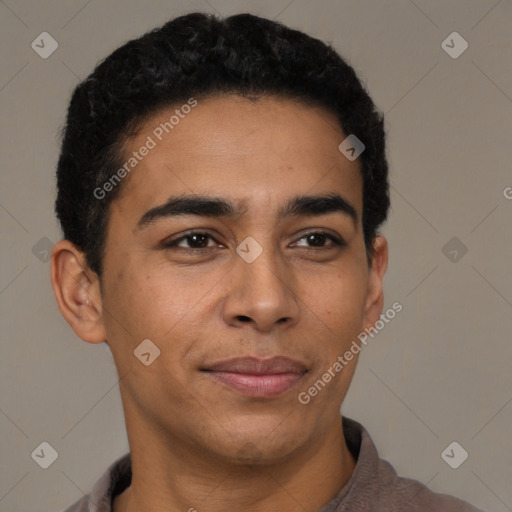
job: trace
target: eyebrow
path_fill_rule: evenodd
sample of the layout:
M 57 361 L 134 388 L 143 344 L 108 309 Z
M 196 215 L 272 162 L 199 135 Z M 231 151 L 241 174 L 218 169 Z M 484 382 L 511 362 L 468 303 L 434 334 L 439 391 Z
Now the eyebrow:
M 165 218 L 188 215 L 211 217 L 234 218 L 246 212 L 247 208 L 241 205 L 238 206 L 230 200 L 219 197 L 195 195 L 182 195 L 169 198 L 165 203 L 149 210 L 140 218 L 135 229 L 138 230 L 148 226 L 161 219 Z M 320 216 L 340 212 L 351 218 L 355 226 L 357 226 L 358 216 L 354 206 L 338 194 L 324 195 L 303 195 L 292 198 L 278 211 L 278 218 L 282 219 L 290 217 L 307 216 Z

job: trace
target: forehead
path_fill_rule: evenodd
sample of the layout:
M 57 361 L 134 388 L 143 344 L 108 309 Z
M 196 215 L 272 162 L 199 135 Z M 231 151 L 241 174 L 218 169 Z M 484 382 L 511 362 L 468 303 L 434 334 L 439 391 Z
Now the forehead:
M 125 143 L 123 159 L 136 164 L 123 185 L 123 192 L 113 208 L 126 214 L 143 211 L 166 201 L 171 194 L 198 194 L 217 195 L 242 201 L 250 207 L 251 201 L 259 201 L 260 208 L 278 208 L 280 203 L 295 195 L 331 192 L 335 191 L 346 196 L 358 211 L 362 208 L 362 184 L 359 161 L 350 161 L 339 151 L 338 146 L 346 137 L 335 115 L 326 109 L 286 98 L 260 97 L 255 101 L 229 94 L 185 102 L 162 109 L 145 120 L 139 128 L 137 135 Z

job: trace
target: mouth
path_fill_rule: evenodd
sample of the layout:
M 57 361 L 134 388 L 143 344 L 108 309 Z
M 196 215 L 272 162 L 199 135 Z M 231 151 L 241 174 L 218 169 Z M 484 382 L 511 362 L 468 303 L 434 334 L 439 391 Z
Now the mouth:
M 261 359 L 253 357 L 234 358 L 216 363 L 201 369 L 206 375 L 218 382 L 246 396 L 256 398 L 271 398 L 279 396 L 290 390 L 297 385 L 308 371 L 302 363 L 283 356 L 278 356 L 267 359 Z

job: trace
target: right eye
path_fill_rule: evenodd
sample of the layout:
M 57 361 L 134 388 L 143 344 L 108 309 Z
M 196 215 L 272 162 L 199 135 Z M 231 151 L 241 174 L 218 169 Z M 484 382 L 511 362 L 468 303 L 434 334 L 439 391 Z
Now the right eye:
M 203 232 L 197 231 L 193 231 L 195 232 L 190 232 L 176 239 L 167 241 L 161 245 L 165 248 L 171 248 L 176 247 L 184 249 L 190 251 L 200 251 L 206 249 L 210 249 L 213 247 L 207 245 L 209 240 L 216 241 L 210 234 Z M 188 245 L 185 246 L 181 245 L 184 243 Z

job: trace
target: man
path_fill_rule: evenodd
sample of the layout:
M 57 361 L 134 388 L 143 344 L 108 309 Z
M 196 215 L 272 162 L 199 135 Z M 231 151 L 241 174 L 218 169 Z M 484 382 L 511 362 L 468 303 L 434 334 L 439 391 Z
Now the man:
M 340 408 L 354 374 L 363 333 L 381 319 L 383 308 L 383 279 L 387 265 L 387 241 L 377 230 L 387 217 L 389 198 L 383 120 L 353 71 L 332 48 L 306 35 L 247 13 L 222 20 L 195 12 L 176 19 L 113 52 L 75 91 L 70 103 L 59 163 L 56 211 L 65 235 L 52 251 L 52 283 L 60 310 L 79 338 L 90 343 L 109 343 L 117 369 L 131 453 L 112 464 L 88 495 L 69 508 L 68 512 L 243 511 L 477 511 L 456 498 L 433 493 L 417 481 L 398 477 L 390 464 L 380 459 L 367 431 L 357 422 L 340 416 Z

